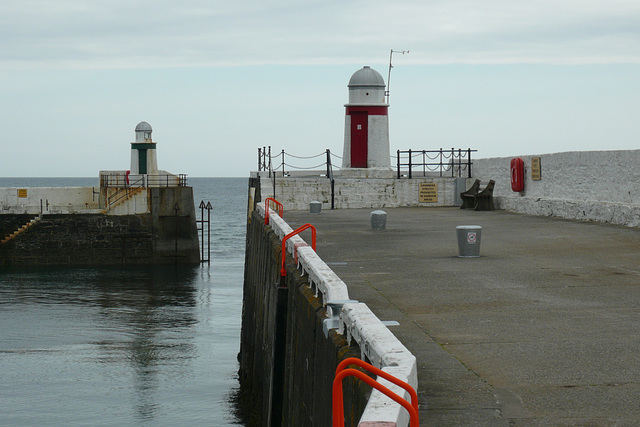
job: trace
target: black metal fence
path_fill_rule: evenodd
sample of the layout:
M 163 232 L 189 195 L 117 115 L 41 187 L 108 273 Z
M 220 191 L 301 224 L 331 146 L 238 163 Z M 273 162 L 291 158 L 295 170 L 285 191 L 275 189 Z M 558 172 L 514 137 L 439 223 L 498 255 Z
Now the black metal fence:
M 442 149 L 438 150 L 397 150 L 397 156 L 390 156 L 395 159 L 395 167 L 398 179 L 422 176 L 458 177 L 472 177 L 472 154 L 478 150 L 466 149 Z M 326 165 L 326 175 L 333 183 L 333 168 L 340 168 L 332 164 L 332 157 L 343 159 L 327 150 L 323 153 L 308 157 L 296 156 L 285 152 L 285 149 L 272 155 L 271 146 L 258 149 L 258 171 L 269 171 L 269 177 L 273 179 L 277 176 L 285 177 L 295 170 L 322 170 Z M 293 165 L 290 159 L 301 160 L 297 163 L 309 162 L 309 160 L 319 158 L 326 154 L 325 162 L 308 166 Z
M 331 209 L 335 209 L 335 183 L 333 170 L 340 167 L 333 165 L 332 157 L 343 159 L 332 153 L 327 149 L 322 153 L 312 156 L 297 156 L 286 153 L 283 149 L 279 154 L 271 155 L 271 146 L 268 147 L 258 148 L 258 171 L 268 171 L 272 182 L 274 196 L 276 191 L 276 184 L 275 182 L 276 176 L 286 177 L 290 173 L 285 171 L 285 167 L 290 170 L 307 171 L 316 171 L 323 170 L 326 166 L 326 177 L 330 180 L 331 196 Z M 311 163 L 317 163 L 316 159 L 324 156 L 324 162 L 305 166 L 294 165 L 287 163 L 285 156 L 307 162 L 310 160 L 315 160 Z M 275 162 L 279 166 L 274 166 Z
M 100 175 L 100 186 L 103 187 L 119 188 L 132 187 L 166 187 L 187 186 L 187 174 L 171 175 L 173 174 L 153 175 L 130 175 L 123 173 Z
M 454 149 L 446 150 L 442 149 L 436 150 L 398 150 L 396 166 L 398 179 L 405 177 L 410 179 L 415 176 L 431 176 L 436 175 L 442 177 L 448 176 L 453 177 L 472 177 L 472 153 L 478 151 L 470 149 Z

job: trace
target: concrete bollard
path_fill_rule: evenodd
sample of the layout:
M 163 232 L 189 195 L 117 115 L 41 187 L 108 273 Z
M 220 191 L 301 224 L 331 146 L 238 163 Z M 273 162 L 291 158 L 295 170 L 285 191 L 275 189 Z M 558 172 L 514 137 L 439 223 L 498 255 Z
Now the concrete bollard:
M 380 210 L 372 211 L 370 215 L 371 225 L 372 230 L 385 230 L 386 226 L 386 222 L 387 212 Z
M 477 225 L 463 225 L 456 227 L 458 245 L 459 253 L 458 257 L 468 258 L 480 256 L 480 248 L 482 227 Z
M 311 202 L 310 203 L 310 213 L 313 214 L 319 214 L 321 211 L 322 207 L 322 203 L 318 201 L 313 201 Z

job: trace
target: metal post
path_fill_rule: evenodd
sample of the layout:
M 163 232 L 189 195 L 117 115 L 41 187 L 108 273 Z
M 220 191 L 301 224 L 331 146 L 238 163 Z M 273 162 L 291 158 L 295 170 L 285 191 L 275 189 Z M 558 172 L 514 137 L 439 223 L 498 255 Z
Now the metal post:
M 423 159 L 423 177 L 426 177 L 427 161 L 426 151 L 424 150 L 422 151 Z
M 282 172 L 283 178 L 285 175 L 285 151 L 283 148 L 281 152 L 282 158 Z
M 331 182 L 331 209 L 334 210 L 335 208 L 335 181 L 332 177 Z
M 330 151 L 329 149 L 326 149 L 326 159 L 327 173 L 326 171 L 327 177 L 330 177 L 331 174 L 330 173 L 331 164 Z
M 452 163 L 451 172 L 452 172 L 451 175 L 453 177 L 455 177 L 455 170 L 454 166 L 455 154 L 455 150 L 452 146 L 451 151 L 451 165 Z
M 262 152 L 260 146 L 258 149 L 258 171 L 261 171 L 262 157 Z
M 201 210 L 201 214 L 200 219 L 201 217 L 200 223 L 201 227 L 200 232 L 201 230 L 201 251 L 202 257 L 201 261 L 204 261 L 204 212 L 205 204 L 203 200 L 202 200 L 199 206 Z
M 212 209 L 212 206 L 210 202 L 208 202 L 206 208 L 208 212 L 207 224 L 208 240 L 208 244 L 207 261 L 210 265 L 210 241 L 211 243 L 210 236 L 210 213 Z
M 401 172 L 400 167 L 401 169 L 400 156 L 400 150 L 397 150 L 397 178 L 400 179 L 401 177 Z
M 408 167 L 409 169 L 408 174 L 408 178 L 411 179 L 412 177 L 412 152 L 410 148 L 408 151 L 408 158 L 409 156 L 408 163 Z
M 472 177 L 471 164 L 472 166 L 471 155 L 471 150 L 469 147 L 468 152 L 468 177 L 470 178 Z

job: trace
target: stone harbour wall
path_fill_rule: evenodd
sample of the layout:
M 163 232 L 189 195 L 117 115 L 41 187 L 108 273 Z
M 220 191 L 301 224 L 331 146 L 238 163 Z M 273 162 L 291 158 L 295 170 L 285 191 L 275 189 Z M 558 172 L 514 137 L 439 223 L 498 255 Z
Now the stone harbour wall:
M 287 281 L 288 291 L 279 296 L 284 299 L 286 312 L 284 321 L 277 321 L 278 297 L 277 283 L 280 279 L 281 247 L 280 240 L 269 227 L 264 225 L 264 219 L 254 212 L 248 225 L 244 283 L 240 362 L 240 378 L 243 400 L 252 402 L 256 410 L 254 416 L 254 425 L 331 426 L 332 383 L 338 363 L 345 358 L 361 356 L 357 345 L 349 345 L 344 337 L 331 330 L 327 339 L 323 332 L 323 321 L 327 316 L 322 302 L 310 288 L 306 277 L 300 275 L 289 256 L 287 266 Z M 369 394 L 369 387 L 351 379 L 344 381 L 345 411 L 349 419 L 357 421 L 365 407 Z M 279 331 L 285 333 L 286 347 L 279 356 L 276 347 L 276 336 Z M 273 368 L 279 361 L 284 371 L 276 376 Z M 274 400 L 281 396 L 281 400 L 276 404 L 280 407 L 273 410 Z M 271 423 L 271 418 L 278 418 Z
M 111 265 L 144 264 L 153 262 L 153 238 L 150 225 L 151 215 L 113 216 L 94 214 L 52 214 L 43 216 L 39 222 L 14 239 L 0 245 L 0 265 Z M 2 215 L 3 220 L 9 223 L 13 215 Z M 21 222 L 23 218 L 16 218 L 12 223 Z
M 491 179 L 495 180 L 494 199 L 497 208 L 520 213 L 543 216 L 552 216 L 570 219 L 595 221 L 635 227 L 640 225 L 640 149 L 619 151 L 567 152 L 551 154 L 518 156 L 524 160 L 525 170 L 525 186 L 523 192 L 513 192 L 511 188 L 510 163 L 513 157 L 495 158 L 474 160 L 473 175 L 482 181 L 481 189 Z M 533 157 L 539 157 L 541 166 L 541 180 L 533 180 L 531 173 Z
M 24 231 L 0 245 L 0 265 L 117 265 L 140 264 L 198 264 L 200 260 L 198 235 L 192 189 L 188 187 L 149 188 L 150 213 L 122 215 L 110 215 L 106 213 L 47 213 L 40 215 L 17 213 L 0 213 L 0 241 L 34 218 L 40 219 Z
M 415 358 L 371 311 L 365 304 L 350 300 L 346 285 L 297 234 L 286 242 L 286 278 L 287 290 L 278 289 L 282 251 L 282 239 L 294 230 L 272 209 L 269 215 L 269 225 L 265 225 L 265 205 L 258 202 L 248 217 L 241 346 L 239 357 L 242 400 L 253 402 L 257 410 L 255 425 L 288 425 L 321 426 L 331 425 L 332 399 L 331 388 L 338 363 L 351 356 L 362 359 L 406 382 L 417 390 L 417 367 Z M 348 377 L 344 383 L 344 402 L 347 425 L 408 425 L 409 417 L 406 410 L 363 383 Z M 394 392 L 408 400 L 410 396 L 404 390 L 386 383 Z M 250 185 L 259 185 L 256 179 L 250 179 Z M 293 258 L 297 254 L 297 263 Z

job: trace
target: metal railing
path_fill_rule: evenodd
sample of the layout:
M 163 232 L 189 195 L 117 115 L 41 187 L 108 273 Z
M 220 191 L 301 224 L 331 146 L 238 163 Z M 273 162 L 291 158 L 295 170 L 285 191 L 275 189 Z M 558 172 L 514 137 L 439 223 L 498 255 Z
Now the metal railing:
M 283 205 L 278 201 L 274 198 L 266 198 L 265 201 L 265 219 L 264 223 L 265 225 L 269 225 L 269 221 L 270 203 L 271 201 L 278 209 L 278 213 L 281 218 L 283 217 Z
M 209 200 L 206 204 L 203 199 L 199 205 L 200 213 L 200 219 L 196 221 L 197 225 L 197 229 L 200 233 L 200 243 L 201 247 L 200 250 L 201 256 L 200 258 L 202 263 L 206 262 L 210 264 L 211 242 L 211 210 L 214 208 Z M 205 227 L 207 232 L 206 236 L 207 248 L 205 252 Z M 206 220 L 204 213 L 205 209 L 207 211 L 207 215 Z
M 118 174 L 105 174 L 100 176 L 100 187 L 107 187 L 115 188 L 134 187 L 137 182 L 139 187 L 166 187 L 187 186 L 187 174 L 180 174 L 176 175 L 168 174 L 151 175 L 149 174 L 140 175 Z M 130 182 L 135 178 L 135 183 Z
M 416 391 L 411 385 L 376 367 L 357 358 L 347 358 L 338 365 L 332 388 L 332 411 L 333 427 L 344 427 L 344 412 L 343 401 L 342 380 L 347 376 L 354 376 L 365 382 L 396 402 L 405 408 L 410 413 L 410 427 L 419 427 L 418 398 Z M 363 372 L 351 368 L 347 368 L 350 364 L 354 364 L 404 389 L 409 393 L 412 402 L 410 402 L 381 384 Z
M 412 178 L 419 175 L 428 176 L 472 177 L 472 153 L 478 151 L 470 149 L 443 149 L 437 150 L 397 150 L 397 156 L 390 156 L 396 170 L 397 178 Z M 282 150 L 276 154 L 272 155 L 271 146 L 258 149 L 258 172 L 269 172 L 269 177 L 274 180 L 274 195 L 275 193 L 275 176 L 291 176 L 292 171 L 296 170 L 321 171 L 326 165 L 326 176 L 332 181 L 332 195 L 334 190 L 333 167 L 341 169 L 333 164 L 332 157 L 343 158 L 332 153 L 328 149 L 323 153 L 312 156 L 296 156 Z M 299 164 L 322 156 L 326 154 L 326 160 L 322 163 L 305 166 Z M 292 164 L 291 158 L 301 160 L 297 165 Z
M 144 179 L 142 177 L 130 184 L 127 179 L 127 186 L 118 187 L 112 186 L 119 189 L 107 197 L 107 202 L 109 210 L 115 205 L 122 200 L 130 197 L 133 193 L 138 192 L 139 189 L 143 188 Z M 101 176 L 101 187 L 102 185 L 102 180 L 103 176 Z M 105 187 L 109 187 L 106 184 Z
M 415 168 L 422 172 L 422 176 L 426 176 L 435 174 L 441 177 L 445 176 L 458 177 L 466 176 L 472 178 L 472 164 L 471 153 L 478 150 L 466 149 L 454 149 L 446 150 L 442 149 L 436 150 L 397 150 L 397 179 L 404 177 L 413 178 Z M 403 166 L 405 171 L 406 175 L 403 174 Z
M 108 174 L 100 175 L 100 184 L 101 188 L 114 188 L 118 190 L 107 196 L 107 200 L 108 208 L 112 208 L 116 204 L 122 200 L 128 198 L 139 191 L 139 189 L 151 187 L 179 187 L 187 185 L 187 174 L 171 175 L 167 174 L 159 175 L 139 175 L 119 174 Z M 136 181 L 131 181 L 134 177 Z
M 332 157 L 342 159 L 341 157 L 334 154 L 327 148 L 324 153 L 311 156 L 297 156 L 286 153 L 284 149 L 276 155 L 271 155 L 271 147 L 258 148 L 258 172 L 264 171 L 269 173 L 268 177 L 272 180 L 273 192 L 274 198 L 276 193 L 276 176 L 280 176 L 285 177 L 290 176 L 290 172 L 285 172 L 285 166 L 291 170 L 300 170 L 313 171 L 315 170 L 319 172 L 326 166 L 326 177 L 330 180 L 331 196 L 331 209 L 335 209 L 335 181 L 333 171 L 334 167 L 338 168 L 332 161 Z M 286 156 L 304 161 L 321 157 L 324 155 L 326 156 L 325 162 L 311 166 L 295 166 L 286 162 Z M 279 159 L 279 165 L 274 167 L 274 159 Z
M 299 156 L 288 153 L 283 150 L 276 154 L 272 155 L 271 146 L 268 147 L 258 148 L 258 171 L 269 171 L 269 178 L 276 174 L 279 176 L 287 176 L 291 171 L 298 170 L 306 170 L 310 171 L 317 170 L 322 170 L 323 167 L 327 166 L 327 176 L 329 173 L 329 164 L 332 171 L 334 166 L 331 161 L 331 156 L 339 159 L 343 158 L 332 153 L 327 148 L 324 152 L 310 156 Z M 310 160 L 319 158 L 326 155 L 326 159 L 323 163 L 304 165 L 299 164 Z M 287 161 L 291 158 L 303 161 L 296 165 Z

